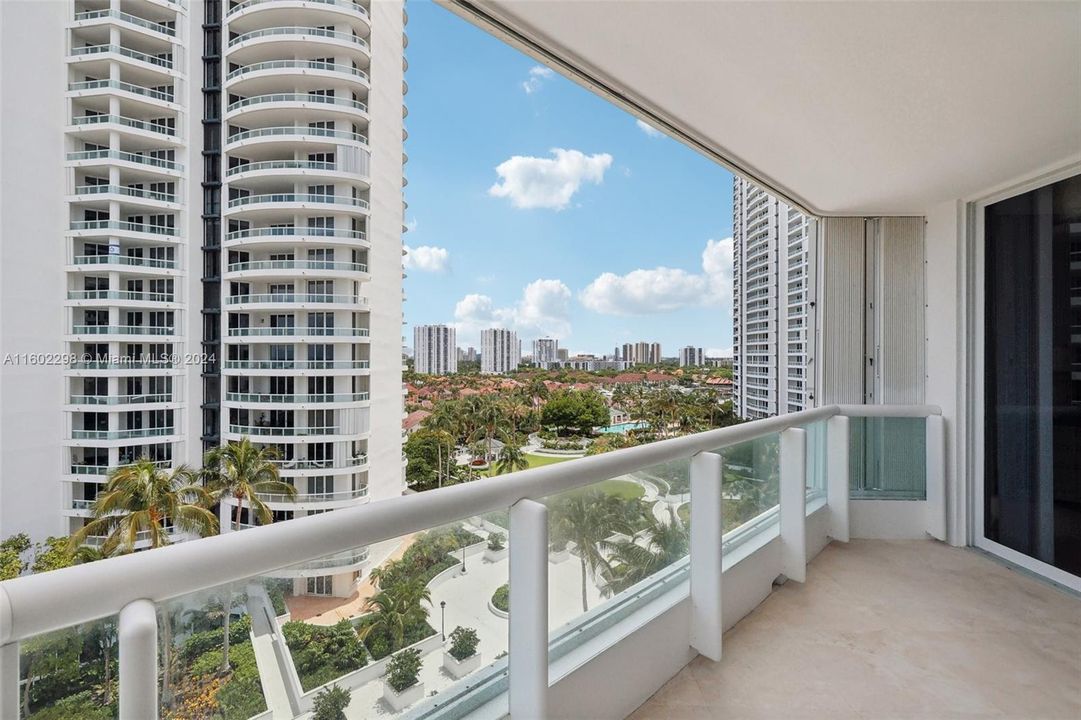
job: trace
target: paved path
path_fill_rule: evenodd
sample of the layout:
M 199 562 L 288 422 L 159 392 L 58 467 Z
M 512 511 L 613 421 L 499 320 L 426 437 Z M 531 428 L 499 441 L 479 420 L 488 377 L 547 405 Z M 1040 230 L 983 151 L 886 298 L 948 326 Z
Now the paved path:
M 282 666 L 281 659 L 275 651 L 274 620 L 267 608 L 268 603 L 264 602 L 257 592 L 249 591 L 248 598 L 248 610 L 251 620 L 251 638 L 263 692 L 267 706 L 273 720 L 291 720 L 294 716 L 287 680 L 288 668 Z

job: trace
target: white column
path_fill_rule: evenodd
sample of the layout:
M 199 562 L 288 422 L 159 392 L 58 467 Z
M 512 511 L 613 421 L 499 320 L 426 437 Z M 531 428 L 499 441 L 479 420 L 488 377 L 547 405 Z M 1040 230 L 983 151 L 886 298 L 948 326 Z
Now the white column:
M 937 539 L 945 541 L 947 537 L 947 510 L 945 473 L 946 469 L 946 434 L 944 418 L 938 414 L 926 417 L 926 507 L 927 511 L 926 524 L 926 532 Z
M 148 600 L 137 600 L 124 607 L 119 614 L 118 638 L 119 642 L 119 720 L 156 720 L 158 716 L 158 687 L 157 618 L 154 604 Z
M 781 571 L 787 578 L 804 583 L 806 572 L 806 431 L 798 428 L 790 428 L 780 433 L 780 532 L 782 547 Z
M 722 606 L 722 537 L 723 533 L 722 478 L 723 461 L 717 453 L 702 452 L 692 458 L 690 468 L 690 548 L 691 648 L 714 661 L 721 660 L 723 627 Z
M 543 720 L 547 715 L 548 673 L 548 539 L 547 506 L 524 498 L 510 508 L 509 571 L 510 592 L 509 643 L 509 708 L 512 720 Z
M 850 430 L 850 421 L 847 416 L 837 415 L 827 421 L 827 499 L 829 511 L 830 525 L 828 534 L 830 538 L 843 542 L 849 542 L 849 509 L 850 487 L 849 460 Z
M 18 718 L 20 711 L 20 703 L 19 680 L 20 676 L 19 661 L 19 643 L 11 643 L 0 647 L 0 718 Z

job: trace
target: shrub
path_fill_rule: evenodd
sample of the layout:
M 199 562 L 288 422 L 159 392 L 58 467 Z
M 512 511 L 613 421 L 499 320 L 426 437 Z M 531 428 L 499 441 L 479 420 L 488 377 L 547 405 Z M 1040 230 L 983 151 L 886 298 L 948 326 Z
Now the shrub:
M 491 601 L 494 607 L 504 612 L 509 612 L 509 584 L 505 584 L 496 589 L 492 596 Z
M 367 655 L 352 625 L 345 619 L 330 627 L 312 625 L 298 621 L 291 621 L 284 624 L 282 630 L 304 690 L 308 691 L 367 665 Z
M 118 715 L 116 705 L 110 705 L 102 706 L 89 689 L 63 698 L 52 705 L 33 712 L 28 720 L 110 720 Z
M 344 709 L 350 704 L 351 694 L 349 690 L 340 688 L 336 685 L 322 689 L 315 697 L 313 707 L 314 713 L 311 720 L 346 720 Z
M 403 692 L 417 683 L 420 669 L 422 665 L 420 650 L 413 648 L 409 648 L 400 651 L 387 662 L 385 676 L 387 684 L 397 693 Z
M 179 658 L 184 663 L 191 663 L 208 652 L 216 649 L 220 652 L 223 642 L 223 629 L 220 625 L 213 629 L 194 633 L 185 640 L 179 652 Z M 232 621 L 230 625 L 230 644 L 239 644 L 248 640 L 251 626 L 250 616 L 246 615 Z
M 498 551 L 505 549 L 505 538 L 503 534 L 498 532 L 489 534 L 488 538 L 488 542 L 487 546 L 489 550 Z
M 450 634 L 451 646 L 449 652 L 456 660 L 461 661 L 471 657 L 476 654 L 480 640 L 475 629 L 458 626 Z

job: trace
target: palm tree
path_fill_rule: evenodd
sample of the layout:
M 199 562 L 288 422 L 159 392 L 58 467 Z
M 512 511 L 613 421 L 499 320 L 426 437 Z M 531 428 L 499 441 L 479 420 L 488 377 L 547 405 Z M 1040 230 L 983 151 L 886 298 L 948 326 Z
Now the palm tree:
M 357 633 L 361 640 L 365 640 L 373 631 L 380 630 L 386 632 L 390 638 L 393 651 L 403 647 L 407 629 L 427 619 L 428 611 L 422 606 L 422 602 L 430 602 L 430 592 L 422 578 L 414 578 L 409 581 L 396 584 L 388 588 L 383 589 L 365 601 L 365 610 L 375 613 L 374 620 Z
M 649 526 L 644 534 L 650 538 L 644 546 L 632 539 L 603 544 L 610 553 L 609 561 L 612 569 L 604 590 L 605 596 L 620 592 L 676 562 L 687 554 L 689 546 L 688 528 L 678 520 L 675 512 L 670 507 L 668 522 L 661 522 L 651 512 L 647 515 Z
M 216 534 L 219 526 L 216 517 L 209 508 L 211 497 L 206 489 L 194 483 L 195 475 L 187 466 L 181 466 L 169 473 L 145 457 L 133 464 L 117 468 L 111 473 L 105 488 L 94 503 L 92 520 L 73 534 L 70 541 L 73 554 L 81 563 L 90 560 L 95 553 L 80 548 L 90 536 L 105 535 L 99 555 L 108 556 L 133 552 L 138 541 L 146 539 L 150 549 L 172 544 L 166 525 L 171 522 L 175 529 L 204 536 Z M 172 702 L 170 653 L 172 641 L 171 619 L 168 613 L 163 613 L 163 699 L 168 704 Z
M 614 532 L 630 532 L 631 528 L 626 521 L 622 508 L 617 498 L 597 490 L 571 492 L 558 499 L 553 508 L 552 536 L 559 541 L 570 541 L 575 543 L 581 566 L 581 595 L 583 611 L 588 611 L 587 575 L 607 577 L 611 571 L 602 546 Z
M 527 469 L 529 468 L 529 462 L 519 445 L 517 438 L 513 437 L 502 447 L 495 467 L 497 475 Z
M 429 429 L 435 433 L 437 442 L 437 486 L 442 487 L 444 477 L 443 468 L 443 449 L 445 443 L 447 447 L 447 469 L 446 478 L 449 480 L 453 451 L 460 429 L 460 422 L 457 414 L 451 403 L 439 403 L 425 423 Z

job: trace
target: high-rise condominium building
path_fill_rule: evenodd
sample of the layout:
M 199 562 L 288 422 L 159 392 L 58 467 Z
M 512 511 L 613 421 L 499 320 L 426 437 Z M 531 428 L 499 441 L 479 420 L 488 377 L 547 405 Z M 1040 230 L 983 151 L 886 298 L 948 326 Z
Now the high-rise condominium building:
M 694 366 L 692 367 L 699 367 L 705 364 L 703 349 L 701 347 L 687 346 L 680 349 L 679 360 L 680 367 Z
M 481 372 L 489 374 L 500 374 L 509 372 L 517 369 L 520 362 L 521 352 L 521 346 L 516 332 L 506 329 L 495 328 L 483 330 L 481 334 Z
M 652 343 L 641 341 L 634 343 L 627 343 L 622 346 L 622 360 L 631 364 L 657 364 L 661 362 L 661 345 L 658 343 Z
M 813 374 L 812 363 L 815 223 L 812 219 L 786 205 L 751 183 L 735 178 L 733 190 L 734 239 L 733 244 L 733 356 L 734 399 L 736 412 L 743 417 L 758 418 L 802 410 L 813 406 Z
M 426 325 L 414 327 L 414 371 L 421 374 L 448 374 L 457 372 L 458 353 L 456 343 L 456 332 L 454 328 L 442 325 Z
M 558 354 L 558 340 L 551 338 L 541 338 L 533 341 L 532 346 L 532 361 L 539 367 L 544 367 L 549 363 L 555 362 L 559 359 Z
M 265 497 L 278 521 L 401 493 L 401 431 L 398 423 L 371 424 L 370 418 L 398 418 L 402 412 L 400 344 L 403 198 L 403 3 L 348 1 L 310 3 L 132 0 L 0 3 L 0 66 L 33 70 L 5 73 L 0 262 L 0 346 L 13 360 L 1 369 L 0 536 L 26 530 L 36 539 L 80 528 L 111 470 L 145 457 L 165 468 L 200 464 L 204 449 L 246 437 L 279 450 L 281 475 L 298 489 L 296 501 Z M 360 551 L 296 574 L 300 591 L 347 594 L 366 560 Z M 235 500 L 221 503 L 223 530 L 233 527 Z M 254 522 L 242 508 L 239 524 Z

